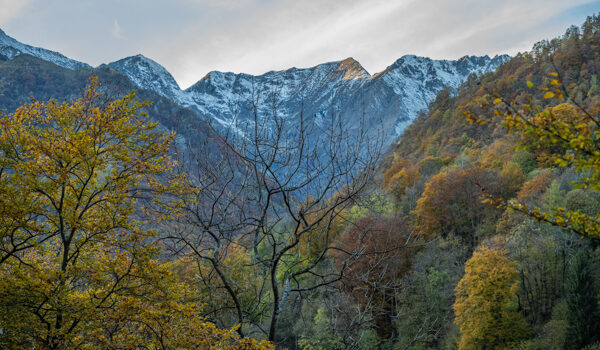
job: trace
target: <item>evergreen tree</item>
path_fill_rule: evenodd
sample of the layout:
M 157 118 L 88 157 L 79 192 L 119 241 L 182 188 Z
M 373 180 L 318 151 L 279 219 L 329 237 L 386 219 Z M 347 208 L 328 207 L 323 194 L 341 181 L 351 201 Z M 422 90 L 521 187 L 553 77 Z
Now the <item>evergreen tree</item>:
M 565 349 L 580 349 L 589 344 L 593 343 L 599 339 L 600 331 L 600 314 L 598 307 L 597 292 L 594 285 L 594 280 L 592 262 L 590 257 L 587 251 L 580 251 L 577 255 L 571 269 L 571 273 L 567 281 L 567 293 L 566 297 L 569 312 L 567 317 L 568 323 L 567 333 L 565 345 Z

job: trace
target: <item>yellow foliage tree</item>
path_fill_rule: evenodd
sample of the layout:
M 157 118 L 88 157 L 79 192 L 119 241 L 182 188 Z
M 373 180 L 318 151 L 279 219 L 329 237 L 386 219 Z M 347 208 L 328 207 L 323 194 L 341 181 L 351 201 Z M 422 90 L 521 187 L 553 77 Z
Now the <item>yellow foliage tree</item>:
M 461 334 L 459 349 L 508 349 L 520 340 L 527 336 L 527 326 L 522 316 L 517 310 L 513 299 L 519 288 L 515 264 L 506 257 L 507 252 L 503 249 L 489 248 L 484 247 L 473 254 L 466 264 L 465 274 L 456 288 L 456 300 L 454 305 L 455 315 L 455 322 L 459 326 Z
M 83 97 L 69 103 L 33 102 L 0 119 L 0 240 L 0 347 L 11 349 L 29 348 L 52 349 L 135 349 L 212 349 L 265 348 L 271 345 L 250 340 L 239 340 L 234 330 L 220 330 L 200 316 L 200 303 L 191 297 L 194 293 L 174 275 L 172 264 L 158 260 L 160 247 L 152 243 L 155 233 L 137 215 L 143 207 L 142 198 L 156 198 L 175 183 L 157 180 L 173 166 L 167 154 L 174 135 L 160 131 L 156 123 L 148 121 L 141 108 L 148 104 L 136 102 L 134 92 L 110 102 L 100 93 L 98 80 L 93 77 Z

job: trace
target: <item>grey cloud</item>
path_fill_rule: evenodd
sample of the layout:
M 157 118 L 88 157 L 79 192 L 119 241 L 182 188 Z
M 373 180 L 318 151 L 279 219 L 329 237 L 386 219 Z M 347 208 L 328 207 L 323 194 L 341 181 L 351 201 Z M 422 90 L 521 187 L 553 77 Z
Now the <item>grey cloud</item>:
M 311 66 L 327 61 L 342 59 L 351 56 L 359 61 L 372 73 L 380 71 L 402 55 L 409 53 L 437 58 L 457 58 L 466 54 L 482 54 L 513 53 L 530 48 L 534 42 L 561 34 L 568 25 L 582 22 L 590 8 L 600 8 L 598 0 L 462 0 L 458 1 L 432 0 L 180 0 L 169 1 L 149 0 L 118 0 L 92 1 L 58 0 L 51 1 L 35 0 L 28 7 L 32 11 L 20 11 L 8 23 L 7 33 L 23 41 L 60 51 L 69 56 L 94 64 L 116 60 L 125 56 L 141 53 L 157 61 L 170 70 L 183 88 L 191 85 L 212 69 L 259 74 L 269 70 Z M 114 30 L 106 32 L 107 25 Z

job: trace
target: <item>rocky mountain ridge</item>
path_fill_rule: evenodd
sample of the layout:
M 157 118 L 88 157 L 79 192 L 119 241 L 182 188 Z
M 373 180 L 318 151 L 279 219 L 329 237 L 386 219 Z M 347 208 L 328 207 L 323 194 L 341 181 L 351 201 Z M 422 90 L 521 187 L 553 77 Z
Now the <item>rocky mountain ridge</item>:
M 465 56 L 458 60 L 438 60 L 412 55 L 405 55 L 381 72 L 371 75 L 353 58 L 320 64 L 309 68 L 292 68 L 280 71 L 272 71 L 259 75 L 213 71 L 185 90 L 181 89 L 169 71 L 156 62 L 142 55 L 136 55 L 107 64 L 110 68 L 125 74 L 137 88 L 153 91 L 173 101 L 181 106 L 189 108 L 211 123 L 219 130 L 234 129 L 239 131 L 253 123 L 255 105 L 261 122 L 274 113 L 292 123 L 298 122 L 300 115 L 318 125 L 323 125 L 333 115 L 341 115 L 348 132 L 364 127 L 382 129 L 385 133 L 383 142 L 386 147 L 396 141 L 403 131 L 444 87 L 456 88 L 472 74 L 480 74 L 494 70 L 510 57 L 506 55 L 496 56 Z M 69 69 L 92 68 L 87 64 L 70 59 L 56 52 L 23 44 L 0 31 L 0 54 L 10 60 L 20 54 L 28 54 Z
M 351 121 L 356 122 L 363 114 L 372 121 L 378 120 L 387 132 L 384 145 L 392 143 L 417 116 L 419 111 L 424 110 L 442 88 L 447 87 L 456 88 L 472 74 L 480 74 L 494 70 L 510 57 L 506 55 L 493 57 L 485 56 L 466 56 L 458 60 L 434 60 L 407 54 L 379 73 L 371 75 L 353 58 L 325 63 L 309 68 L 295 68 L 279 71 L 272 71 L 257 76 L 241 73 L 212 71 L 195 84 L 184 90 L 180 89 L 175 80 L 165 68 L 148 58 L 138 54 L 107 65 L 126 74 L 140 88 L 151 89 L 183 106 L 193 109 L 208 120 L 214 120 L 221 128 L 238 127 L 253 119 L 253 106 L 257 105 L 260 116 L 273 113 L 274 105 L 278 115 L 284 118 L 297 118 L 301 112 L 318 123 L 332 112 L 341 113 L 349 128 L 355 127 Z

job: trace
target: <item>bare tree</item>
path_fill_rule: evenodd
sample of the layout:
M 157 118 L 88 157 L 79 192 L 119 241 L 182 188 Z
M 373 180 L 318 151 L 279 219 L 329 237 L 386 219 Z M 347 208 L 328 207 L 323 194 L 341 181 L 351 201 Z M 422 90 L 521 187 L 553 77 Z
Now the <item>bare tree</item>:
M 263 333 L 269 340 L 276 340 L 280 315 L 293 295 L 311 292 L 340 281 L 348 264 L 332 264 L 332 251 L 338 251 L 352 259 L 359 251 L 347 251 L 334 245 L 343 211 L 353 204 L 370 179 L 379 159 L 382 137 L 380 131 L 368 134 L 363 123 L 352 131 L 347 130 L 342 116 L 332 111 L 327 121 L 308 118 L 301 112 L 294 116 L 281 117 L 278 113 L 277 98 L 272 97 L 269 113 L 264 113 L 265 107 L 258 109 L 257 97 L 252 105 L 253 120 L 231 126 L 219 142 L 223 157 L 217 158 L 192 140 L 180 140 L 180 172 L 188 174 L 187 194 L 174 201 L 182 210 L 175 223 L 170 223 L 166 240 L 172 252 L 190 257 L 198 265 L 198 282 L 204 287 L 208 315 L 220 323 L 240 324 L 239 333 L 243 337 L 247 331 Z

